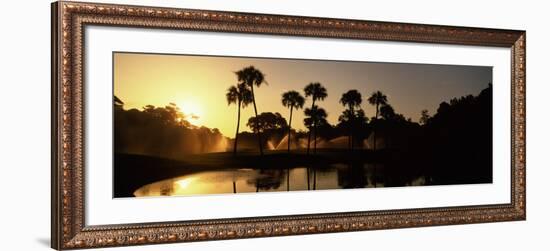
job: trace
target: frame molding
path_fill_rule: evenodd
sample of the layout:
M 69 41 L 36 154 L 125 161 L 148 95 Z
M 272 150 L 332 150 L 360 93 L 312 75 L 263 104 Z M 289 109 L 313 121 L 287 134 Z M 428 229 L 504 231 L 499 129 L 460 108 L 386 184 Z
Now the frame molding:
M 98 247 L 258 237 L 413 227 L 521 220 L 526 220 L 526 175 L 525 171 L 526 113 L 525 107 L 526 35 L 524 31 L 367 21 L 213 11 L 70 2 L 54 2 L 52 6 L 52 148 L 52 210 L 51 247 L 57 249 L 94 248 Z M 84 110 L 83 78 L 84 48 L 83 31 L 86 25 L 100 25 L 168 29 L 264 34 L 371 40 L 507 47 L 511 49 L 512 111 L 512 161 L 511 204 L 355 212 L 227 219 L 92 226 L 85 226 L 84 181 Z

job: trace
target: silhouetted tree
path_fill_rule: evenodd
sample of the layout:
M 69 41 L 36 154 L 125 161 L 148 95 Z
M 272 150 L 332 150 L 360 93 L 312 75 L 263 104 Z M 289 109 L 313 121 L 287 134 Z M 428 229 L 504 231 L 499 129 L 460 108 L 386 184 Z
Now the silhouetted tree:
M 423 125 L 427 124 L 430 118 L 430 116 L 428 110 L 425 109 L 421 111 L 421 116 L 419 120 L 419 122 L 422 126 Z
M 115 109 L 114 113 L 114 149 L 115 153 L 124 153 L 145 155 L 176 159 L 181 157 L 184 154 L 195 154 L 211 152 L 227 151 L 225 144 L 227 139 L 221 134 L 219 130 L 214 128 L 200 127 L 195 126 L 186 120 L 187 116 L 181 112 L 175 104 L 170 104 L 164 107 L 156 107 L 152 105 L 147 105 L 140 110 L 136 109 L 125 110 L 123 109 Z
M 354 116 L 354 115 L 349 109 L 345 109 L 339 117 L 338 119 L 340 123 L 339 123 L 348 133 L 348 137 L 349 135 L 349 130 L 351 130 L 352 126 L 351 126 Z M 348 142 L 348 146 L 349 148 L 349 144 Z
M 244 108 L 252 102 L 252 94 L 250 90 L 249 90 L 247 86 L 241 83 L 233 86 L 229 87 L 226 94 L 226 98 L 228 105 L 235 104 L 237 105 L 238 111 L 237 121 L 237 125 L 234 142 L 233 155 L 236 155 L 238 138 L 240 123 L 241 111 L 241 107 Z
M 304 125 L 311 131 L 313 131 L 314 142 L 313 153 L 316 154 L 317 144 L 317 138 L 318 136 L 317 131 L 317 127 L 327 125 L 328 123 L 326 119 L 327 115 L 326 111 L 322 108 L 320 108 L 316 105 L 311 108 L 306 108 L 305 111 L 306 118 L 304 118 Z M 313 178 L 313 189 L 316 190 L 316 170 L 314 167 Z M 309 168 L 307 168 L 308 191 L 310 187 L 309 174 Z
M 327 121 L 326 119 L 328 115 L 327 114 L 325 110 L 326 109 L 320 108 L 316 105 L 312 107 L 314 108 L 306 108 L 305 111 L 306 118 L 304 118 L 304 125 L 308 128 L 313 131 L 314 139 L 314 153 L 316 153 L 317 134 L 316 130 L 318 126 L 321 126 L 329 123 Z
M 263 132 L 267 130 L 278 129 L 283 129 L 288 127 L 286 120 L 282 117 L 280 113 L 264 112 L 255 117 L 250 117 L 246 125 L 253 130 L 259 132 Z
M 282 104 L 286 107 L 290 108 L 290 113 L 288 127 L 288 133 L 287 140 L 288 145 L 287 149 L 290 154 L 291 131 L 291 126 L 293 110 L 294 108 L 298 109 L 302 108 L 305 102 L 304 98 L 299 92 L 295 91 L 289 91 L 282 94 Z
M 426 145 L 431 151 L 431 172 L 432 184 L 457 184 L 488 183 L 492 182 L 493 133 L 492 84 L 487 87 L 476 96 L 470 95 L 451 99 L 449 103 L 442 102 L 436 112 L 423 127 L 425 135 L 424 139 Z
M 380 116 L 386 120 L 390 120 L 395 118 L 396 114 L 394 109 L 391 105 L 387 104 L 385 104 L 380 107 Z
M 317 82 L 313 82 L 309 84 L 304 88 L 305 97 L 306 96 L 307 97 L 311 96 L 312 100 L 311 110 L 315 105 L 316 100 L 322 101 L 328 96 L 326 88 L 321 85 L 321 84 Z M 309 154 L 312 131 L 310 130 L 309 129 L 308 135 L 307 154 Z
M 353 134 L 354 128 L 353 128 L 355 117 L 355 109 L 360 107 L 360 105 L 362 102 L 362 98 L 360 93 L 356 90 L 350 90 L 345 93 L 341 96 L 340 102 L 343 106 L 347 107 L 347 113 L 345 110 L 343 115 L 348 118 L 348 120 L 352 126 L 350 129 L 349 127 L 348 145 L 351 151 L 353 148 Z
M 387 103 L 387 96 L 385 95 L 380 91 L 377 91 L 372 93 L 368 100 L 370 104 L 375 106 L 375 111 L 376 109 L 375 116 L 375 122 L 378 118 L 379 112 L 379 106 L 382 105 L 386 105 Z M 376 150 L 376 128 L 375 129 L 374 127 L 373 144 L 373 149 Z M 376 124 L 375 123 L 375 128 L 376 126 Z
M 267 84 L 265 79 L 265 75 L 259 70 L 252 66 L 248 66 L 236 72 L 237 77 L 239 82 L 243 83 L 250 88 L 252 95 L 252 101 L 254 108 L 255 116 L 258 117 L 257 107 L 254 92 L 254 86 L 259 87 L 263 84 Z M 260 154 L 263 155 L 263 148 L 262 143 L 261 132 L 255 131 L 257 133 L 259 145 Z
M 152 105 L 147 105 L 143 108 L 143 112 L 154 118 L 158 119 L 158 121 L 166 125 L 172 125 L 188 127 L 193 127 L 186 119 L 186 115 L 182 113 L 178 106 L 174 103 L 170 103 L 163 108 L 161 107 L 156 107 Z
M 344 110 L 338 118 L 339 123 L 337 124 L 336 128 L 340 131 L 339 135 L 348 134 L 349 139 L 349 133 L 352 129 L 356 132 L 351 140 L 353 141 L 354 147 L 357 143 L 362 142 L 362 139 L 369 135 L 370 131 L 368 127 L 368 119 L 365 115 L 364 110 L 359 108 L 353 111 L 353 113 L 348 109 Z M 352 146 L 351 145 L 348 139 L 348 147 Z

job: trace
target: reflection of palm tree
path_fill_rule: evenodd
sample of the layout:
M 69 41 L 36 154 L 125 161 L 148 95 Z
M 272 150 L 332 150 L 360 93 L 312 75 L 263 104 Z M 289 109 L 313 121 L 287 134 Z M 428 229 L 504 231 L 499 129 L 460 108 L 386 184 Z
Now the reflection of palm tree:
M 345 110 L 344 114 L 349 117 L 348 120 L 349 118 L 350 125 L 354 124 L 355 116 L 355 108 L 358 108 L 362 102 L 362 98 L 360 93 L 356 90 L 349 90 L 349 91 L 343 94 L 340 100 L 340 102 L 342 105 L 347 107 L 347 115 Z M 353 149 L 353 133 L 354 127 L 350 126 L 349 131 L 350 130 L 348 138 L 348 142 L 350 149 Z
M 260 87 L 263 83 L 268 84 L 265 80 L 265 75 L 261 71 L 257 69 L 252 66 L 250 66 L 240 70 L 235 73 L 237 75 L 238 81 L 249 87 L 251 92 L 252 98 L 252 102 L 254 107 L 255 117 L 259 116 L 258 115 L 257 109 L 254 92 L 254 86 Z M 260 154 L 263 155 L 263 148 L 262 144 L 261 133 L 256 130 L 256 133 L 258 137 L 259 146 Z
M 236 156 L 237 147 L 237 143 L 240 123 L 241 107 L 243 108 L 252 102 L 252 94 L 245 84 L 237 84 L 236 86 L 232 86 L 227 90 L 226 97 L 228 105 L 233 104 L 237 104 L 238 110 L 237 126 L 234 143 L 233 155 Z
M 304 124 L 313 132 L 314 142 L 314 148 L 313 153 L 316 154 L 317 132 L 317 127 L 322 126 L 328 124 L 326 119 L 327 115 L 326 111 L 322 108 L 320 108 L 315 105 L 312 109 L 306 108 L 305 113 L 307 117 L 304 120 Z M 316 190 L 316 170 L 314 166 L 313 171 L 313 190 Z M 309 177 L 309 168 L 307 169 L 308 175 L 308 189 L 310 188 Z
M 383 92 L 377 91 L 372 93 L 368 100 L 368 102 L 372 105 L 374 105 L 376 110 L 375 115 L 375 120 L 379 119 L 378 118 L 379 112 L 379 106 L 382 105 L 387 105 L 387 96 L 382 93 Z M 376 150 L 376 128 L 375 129 L 374 127 L 373 144 L 373 150 Z M 375 127 L 376 127 L 376 123 L 375 122 Z
M 327 92 L 326 88 L 321 85 L 320 83 L 316 82 L 315 83 L 311 83 L 307 85 L 304 89 L 305 95 L 307 97 L 311 96 L 312 98 L 312 104 L 311 109 L 313 110 L 316 101 L 318 100 L 322 101 L 323 100 L 327 97 Z M 312 131 L 310 130 L 309 129 L 308 137 L 307 154 L 309 154 Z
M 290 114 L 288 126 L 288 134 L 287 138 L 288 144 L 288 153 L 290 153 L 291 131 L 291 124 L 292 120 L 293 108 L 299 109 L 303 107 L 305 100 L 304 98 L 299 92 L 295 91 L 289 91 L 282 94 L 282 103 L 285 107 L 289 107 L 290 109 Z

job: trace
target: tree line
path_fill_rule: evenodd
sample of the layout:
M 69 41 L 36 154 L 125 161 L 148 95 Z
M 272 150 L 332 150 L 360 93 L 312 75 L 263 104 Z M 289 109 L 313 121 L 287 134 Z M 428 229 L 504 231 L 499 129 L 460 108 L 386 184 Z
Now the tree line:
M 202 126 L 198 127 L 193 125 L 187 120 L 187 117 L 173 102 L 163 107 L 158 107 L 151 105 L 147 105 L 140 109 L 132 109 L 126 110 L 123 108 L 124 102 L 114 95 L 114 147 L 115 153 L 127 153 L 162 157 L 167 158 L 176 159 L 180 158 L 182 154 L 197 154 L 209 152 L 215 152 L 226 151 L 228 139 L 216 128 L 213 129 Z
M 317 138 L 319 128 L 325 128 L 329 125 L 326 110 L 317 104 L 328 97 L 327 89 L 320 82 L 312 82 L 303 87 L 303 94 L 296 90 L 291 90 L 281 94 L 281 102 L 283 106 L 289 109 L 288 125 L 279 113 L 263 113 L 259 114 L 254 93 L 254 87 L 258 88 L 267 84 L 264 73 L 253 66 L 248 66 L 236 72 L 237 83 L 227 88 L 226 97 L 228 105 L 235 104 L 237 108 L 237 125 L 233 147 L 233 154 L 237 155 L 241 115 L 241 110 L 253 103 L 255 116 L 250 118 L 247 124 L 257 136 L 260 154 L 263 155 L 262 130 L 267 129 L 283 128 L 287 130 L 287 151 L 290 152 L 292 132 L 292 119 L 295 111 L 304 108 L 307 98 L 311 99 L 311 105 L 303 110 L 305 117 L 302 124 L 308 129 L 306 153 L 310 154 L 311 147 L 314 154 L 317 149 Z M 353 89 L 342 94 L 339 103 L 346 108 L 339 117 L 338 127 L 345 130 L 348 138 L 348 147 L 351 151 L 360 143 L 361 128 L 368 124 L 369 120 L 361 107 L 363 100 L 361 93 L 357 90 Z M 372 124 L 375 125 L 380 116 L 389 119 L 398 119 L 405 120 L 404 116 L 396 113 L 389 103 L 386 95 L 380 91 L 375 91 L 367 98 L 368 104 L 375 106 L 375 114 L 372 119 Z M 376 128 L 372 128 L 374 139 L 373 148 L 376 149 Z M 429 117 L 426 110 L 424 115 Z

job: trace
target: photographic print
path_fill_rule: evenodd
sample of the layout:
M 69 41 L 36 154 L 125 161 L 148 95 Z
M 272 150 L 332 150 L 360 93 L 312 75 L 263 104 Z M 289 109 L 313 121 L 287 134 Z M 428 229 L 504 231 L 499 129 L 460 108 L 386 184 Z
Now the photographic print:
M 328 189 L 369 189 L 393 187 L 492 183 L 492 67 L 481 66 L 445 65 L 240 57 L 114 52 L 114 106 L 114 197 L 166 196 L 323 190 Z
M 51 182 L 51 247 L 59 250 L 340 232 L 526 220 L 526 94 L 526 31 L 516 30 L 328 18 L 62 1 L 52 3 Z

